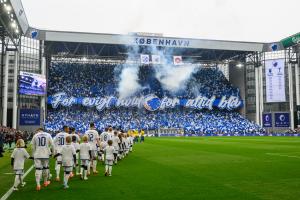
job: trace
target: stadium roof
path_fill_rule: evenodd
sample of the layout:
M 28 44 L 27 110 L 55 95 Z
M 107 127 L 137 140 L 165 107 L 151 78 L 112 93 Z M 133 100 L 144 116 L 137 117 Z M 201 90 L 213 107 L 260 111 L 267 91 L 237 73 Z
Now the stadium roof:
M 0 3 L 0 28 L 1 32 L 5 37 L 8 36 L 14 44 L 15 46 L 19 46 L 15 40 L 19 39 L 19 35 L 27 33 L 29 26 L 27 19 L 21 0 L 1 0 Z
M 164 49 L 165 54 L 186 56 L 191 57 L 197 60 L 223 60 L 235 57 L 239 59 L 244 58 L 245 55 L 254 52 L 259 52 L 263 51 L 265 43 L 228 41 L 220 40 L 213 40 L 185 38 L 163 37 L 158 37 L 134 34 L 128 35 L 108 34 L 94 33 L 72 32 L 41 30 L 32 29 L 31 33 L 35 33 L 38 39 L 45 41 L 46 49 L 46 53 L 52 55 L 66 57 L 76 57 L 80 56 L 93 57 L 102 57 L 120 59 L 124 58 L 126 55 L 128 46 L 139 46 L 143 49 L 142 52 L 147 52 L 147 47 L 149 50 L 152 45 Z

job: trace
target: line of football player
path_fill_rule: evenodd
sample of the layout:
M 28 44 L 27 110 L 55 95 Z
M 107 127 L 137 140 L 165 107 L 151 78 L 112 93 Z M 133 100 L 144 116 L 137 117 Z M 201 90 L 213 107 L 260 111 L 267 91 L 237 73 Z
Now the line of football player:
M 46 187 L 51 183 L 50 180 L 52 176 L 49 167 L 49 159 L 53 156 L 55 159 L 55 165 L 56 181 L 60 182 L 60 172 L 62 167 L 64 172 L 63 187 L 65 189 L 69 188 L 68 182 L 70 177 L 77 175 L 83 180 L 87 180 L 92 171 L 93 174 L 98 174 L 97 167 L 97 160 L 104 162 L 105 166 L 105 176 L 112 176 L 112 166 L 129 154 L 129 152 L 132 152 L 133 145 L 136 139 L 132 134 L 128 134 L 123 131 L 115 130 L 111 127 L 106 128 L 99 136 L 94 123 L 90 123 L 90 127 L 81 138 L 75 131 L 75 129 L 64 126 L 62 131 L 56 135 L 53 139 L 50 134 L 46 132 L 41 128 L 37 129 L 36 133 L 31 141 L 32 147 L 32 156 L 30 156 L 26 150 L 24 141 L 21 139 L 17 140 L 16 147 L 11 156 L 11 163 L 16 175 L 13 189 L 17 191 L 20 184 L 23 188 L 26 183 L 23 181 L 24 167 L 25 160 L 29 158 L 34 160 L 36 186 L 36 190 L 41 190 L 41 182 L 43 178 L 43 186 Z

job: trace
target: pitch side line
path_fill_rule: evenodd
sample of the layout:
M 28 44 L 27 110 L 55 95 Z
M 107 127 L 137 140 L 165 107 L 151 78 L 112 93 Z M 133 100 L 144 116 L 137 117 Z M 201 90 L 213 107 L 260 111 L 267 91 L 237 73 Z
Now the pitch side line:
M 266 153 L 267 155 L 276 156 L 284 157 L 295 158 L 300 158 L 300 156 L 294 156 L 281 154 L 275 153 Z
M 13 185 L 1 198 L 0 200 L 7 200 L 9 196 L 13 193 Z M 32 165 L 26 172 L 23 176 L 24 179 L 30 172 L 31 172 L 34 167 L 34 165 Z

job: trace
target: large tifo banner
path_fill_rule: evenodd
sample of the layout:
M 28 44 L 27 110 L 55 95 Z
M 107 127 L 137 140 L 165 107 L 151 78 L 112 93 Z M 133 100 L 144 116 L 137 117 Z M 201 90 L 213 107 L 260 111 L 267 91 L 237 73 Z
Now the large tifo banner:
M 119 107 L 130 107 L 141 108 L 143 107 L 149 111 L 162 110 L 166 108 L 174 108 L 178 106 L 182 106 L 187 108 L 191 108 L 200 110 L 203 109 L 207 109 L 211 110 L 214 108 L 229 110 L 237 109 L 243 106 L 243 101 L 239 97 L 233 96 L 228 97 L 224 96 L 221 98 L 217 98 L 214 96 L 210 97 L 200 96 L 194 99 L 186 99 L 172 98 L 166 97 L 160 98 L 153 94 L 145 96 L 133 97 L 125 99 L 120 99 L 116 97 L 112 96 L 106 97 L 77 97 L 67 96 L 65 92 L 61 92 L 48 97 L 48 104 L 51 104 L 54 109 L 61 105 L 62 106 L 69 107 L 73 105 L 80 105 L 88 107 L 96 107 L 97 110 L 101 111 L 106 108 Z
M 40 125 L 40 110 L 38 109 L 20 109 L 20 125 L 23 126 L 25 125 L 38 126 Z
M 266 101 L 269 102 L 284 102 L 286 101 L 285 88 L 285 63 L 284 59 L 276 59 L 272 60 L 266 60 L 265 63 L 265 67 L 266 87 Z

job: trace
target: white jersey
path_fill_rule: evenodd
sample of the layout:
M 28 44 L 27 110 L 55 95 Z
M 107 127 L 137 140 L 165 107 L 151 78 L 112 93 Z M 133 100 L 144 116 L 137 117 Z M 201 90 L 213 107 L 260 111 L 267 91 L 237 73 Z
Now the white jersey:
M 76 153 L 74 146 L 70 144 L 67 144 L 63 146 L 61 150 L 62 158 L 62 165 L 65 167 L 72 167 L 74 165 L 74 161 L 73 156 L 77 154 Z
M 119 149 L 119 143 L 121 142 L 118 136 L 113 136 L 112 142 L 113 140 L 113 145 L 112 145 L 115 149 L 117 152 Z
M 128 147 L 128 138 L 123 138 L 123 143 L 125 151 L 127 148 L 128 150 L 129 145 Z
M 80 145 L 81 144 L 72 142 L 72 146 L 74 147 L 76 152 L 80 150 Z
M 80 146 L 80 159 L 83 160 L 89 160 L 90 158 L 89 150 L 90 151 L 91 151 L 91 147 L 89 143 L 81 143 Z
M 61 153 L 60 152 L 62 148 L 66 143 L 66 137 L 70 135 L 69 134 L 65 132 L 61 132 L 57 134 L 54 139 L 54 143 L 57 153 Z
M 97 149 L 97 142 L 99 139 L 99 135 L 97 131 L 92 129 L 88 130 L 85 133 L 85 135 L 87 135 L 89 143 L 91 146 L 92 150 L 96 151 Z
M 102 142 L 108 143 L 107 142 L 109 141 L 107 140 L 112 140 L 112 134 L 109 132 L 103 132 L 100 136 Z
M 115 150 L 113 146 L 106 146 L 106 148 L 104 149 L 106 157 L 106 160 L 114 160 L 114 154 L 113 154 Z
M 28 159 L 30 157 L 28 153 L 25 148 L 15 148 L 11 156 L 11 158 L 14 158 L 14 164 L 13 169 L 16 170 L 22 170 L 24 169 L 24 165 L 25 159 Z
M 38 133 L 34 135 L 31 144 L 32 142 L 32 144 L 33 157 L 36 159 L 50 158 L 49 157 L 51 153 L 50 148 L 51 145 L 52 149 L 54 145 L 53 142 L 52 138 L 50 134 L 45 132 L 38 132 Z
M 74 133 L 72 133 L 69 135 L 73 138 L 74 135 L 76 138 L 76 142 L 80 143 L 78 142 L 80 142 L 80 138 L 78 134 Z M 73 140 L 73 139 L 72 138 L 72 140 Z

